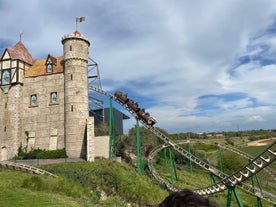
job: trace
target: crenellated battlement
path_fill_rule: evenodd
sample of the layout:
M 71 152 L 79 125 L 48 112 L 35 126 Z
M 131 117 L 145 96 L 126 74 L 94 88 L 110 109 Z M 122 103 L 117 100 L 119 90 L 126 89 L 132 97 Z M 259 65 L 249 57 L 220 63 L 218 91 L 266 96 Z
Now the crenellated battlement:
M 82 40 L 86 42 L 87 42 L 88 46 L 90 46 L 90 42 L 89 39 L 80 33 L 76 31 L 72 34 L 67 34 L 63 36 L 61 41 L 63 45 L 65 41 L 74 39 L 78 40 Z

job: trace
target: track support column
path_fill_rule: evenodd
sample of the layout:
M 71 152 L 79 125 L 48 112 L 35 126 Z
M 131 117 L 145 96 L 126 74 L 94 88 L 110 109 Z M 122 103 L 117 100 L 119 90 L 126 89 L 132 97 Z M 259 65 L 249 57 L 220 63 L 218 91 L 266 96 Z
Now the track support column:
M 170 165 L 171 181 L 173 186 L 175 183 L 175 181 L 179 180 L 178 179 L 178 178 L 177 174 L 174 160 L 171 148 L 169 148 L 170 161 Z
M 167 151 L 165 147 L 163 150 L 162 148 L 164 162 L 164 165 L 167 166 Z
M 262 192 L 261 184 L 260 183 L 257 175 L 255 175 L 255 176 L 251 177 L 252 187 L 254 194 L 256 192 L 255 187 L 254 177 L 255 177 L 255 178 L 257 182 L 257 184 L 261 192 Z M 257 199 L 257 205 L 258 207 L 262 207 L 262 205 L 263 207 L 262 202 L 260 197 L 256 197 Z
M 190 141 L 188 141 L 187 144 L 187 148 L 189 159 L 188 157 L 188 162 L 190 173 L 192 173 L 192 168 L 191 155 Z
M 214 185 L 215 183 L 215 179 L 214 174 L 210 172 L 210 181 L 211 185 Z M 212 196 L 216 196 L 216 194 L 212 194 Z
M 218 158 L 220 167 L 220 171 L 224 173 L 224 171 L 222 159 L 221 148 L 218 146 L 220 145 L 217 146 Z
M 226 207 L 231 207 L 231 205 L 232 193 L 234 192 L 235 197 L 239 207 L 243 207 L 242 201 L 241 200 L 239 196 L 235 186 L 234 187 L 230 186 L 228 186 L 228 190 L 227 201 Z
M 117 157 L 116 156 L 116 150 L 117 144 L 115 132 L 114 123 L 113 108 L 112 104 L 112 100 L 110 97 L 109 117 L 109 159 Z
M 142 173 L 143 166 L 142 165 L 142 159 L 141 148 L 140 137 L 140 133 L 139 122 L 137 118 L 136 119 L 136 139 L 137 155 L 137 161 L 138 171 L 138 175 L 141 175 Z

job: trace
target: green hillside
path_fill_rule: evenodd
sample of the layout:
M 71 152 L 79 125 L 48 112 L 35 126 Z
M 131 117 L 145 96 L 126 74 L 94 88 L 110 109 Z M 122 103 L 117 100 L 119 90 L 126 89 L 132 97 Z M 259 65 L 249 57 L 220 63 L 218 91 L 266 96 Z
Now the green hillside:
M 12 171 L 0 168 L 0 189 L 1 187 L 0 196 L 1 200 L 0 205 L 2 207 L 34 207 L 45 206 L 43 207 L 62 206 L 73 207 L 84 206 L 78 201 L 82 200 L 88 203 L 89 200 L 93 198 L 93 196 L 89 195 L 89 191 L 74 183 L 68 180 L 61 178 L 54 178 L 43 176 L 33 175 L 16 171 Z M 73 194 L 77 192 L 76 196 Z
M 88 162 L 68 163 L 54 164 L 40 167 L 60 176 L 57 178 L 34 175 L 0 168 L 0 177 L 1 175 L 0 185 L 1 189 L 0 194 L 1 201 L 0 206 L 11 207 L 17 207 L 58 206 L 86 207 L 91 206 L 128 206 L 155 206 L 165 198 L 169 193 L 161 187 L 144 172 L 144 175 L 139 176 L 134 169 L 126 165 L 110 160 L 102 159 L 98 159 L 94 162 Z M 192 189 L 206 186 L 210 184 L 209 174 L 194 166 L 191 174 L 186 166 L 180 164 L 177 168 L 178 179 L 175 184 L 183 188 L 188 188 Z M 170 169 L 167 164 L 155 164 L 156 169 L 166 180 L 171 181 Z M 244 206 L 256 206 L 256 199 L 240 190 L 238 191 Z M 223 192 L 209 198 L 222 206 L 226 206 L 226 202 L 227 192 Z M 233 195 L 232 203 L 232 207 L 238 206 Z M 264 206 L 273 206 L 264 201 Z
M 127 206 L 127 202 L 135 206 L 143 206 L 156 204 L 160 202 L 168 195 L 167 191 L 161 188 L 151 179 L 147 176 L 138 176 L 135 170 L 123 164 L 108 160 L 101 159 L 91 163 L 87 162 L 54 164 L 42 167 L 60 176 L 56 178 L 51 177 L 34 175 L 0 168 L 0 185 L 1 189 L 0 196 L 1 199 L 0 206 L 10 207 L 21 206 L 19 207 L 56 206 L 95 206 L 97 203 L 100 206 Z M 107 198 L 104 200 L 100 200 L 101 196 Z
M 86 207 L 95 206 L 99 207 L 128 206 L 155 206 L 163 200 L 169 193 L 153 179 L 146 166 L 146 158 L 151 150 L 156 146 L 162 143 L 157 137 L 144 128 L 141 128 L 141 133 L 142 156 L 144 163 L 145 171 L 139 176 L 136 168 L 137 160 L 132 154 L 136 155 L 136 137 L 134 129 L 130 130 L 130 133 L 119 140 L 117 148 L 117 156 L 121 156 L 124 161 L 123 163 L 119 163 L 113 160 L 101 159 L 96 159 L 95 162 L 81 162 L 53 164 L 39 167 L 59 176 L 58 178 L 29 174 L 0 168 L 0 185 L 1 189 L 0 194 L 0 207 L 14 207 L 67 206 Z M 194 139 L 200 138 L 206 143 L 198 144 L 190 144 L 191 152 L 200 158 L 214 165 L 219 169 L 220 168 L 218 156 L 220 151 L 224 173 L 231 174 L 248 163 L 248 160 L 227 150 L 218 151 L 214 143 L 226 144 L 237 148 L 250 154 L 255 157 L 266 148 L 264 147 L 247 147 L 247 142 L 261 136 L 262 131 L 215 134 L 198 137 L 198 135 L 189 133 L 175 136 L 168 134 L 160 129 L 165 134 L 169 136 L 173 139 Z M 191 169 L 188 164 L 187 158 L 185 158 L 175 151 L 172 152 L 174 159 L 177 178 L 173 175 L 168 152 L 165 156 L 163 151 L 156 157 L 156 161 L 153 165 L 163 178 L 169 182 L 175 182 L 175 186 L 182 188 L 196 189 L 211 185 L 211 178 L 209 173 L 201 169 L 193 164 Z M 263 190 L 270 192 L 275 195 L 276 189 L 274 181 L 264 170 L 257 175 Z M 237 188 L 238 193 L 242 201 L 244 207 L 257 206 L 256 198 Z M 221 206 L 226 206 L 227 196 L 227 191 L 209 197 L 209 199 L 215 201 Z M 234 196 L 232 196 L 232 207 L 238 206 Z M 270 207 L 274 206 L 262 200 L 263 206 Z M 272 163 L 270 167 L 275 172 L 275 163 Z M 187 144 L 183 144 L 182 147 L 187 150 Z M 264 139 L 275 134 L 267 135 L 263 137 Z M 251 184 L 251 179 L 248 179 L 247 184 Z M 273 130 L 265 133 L 275 133 Z M 215 178 L 215 182 L 219 181 Z

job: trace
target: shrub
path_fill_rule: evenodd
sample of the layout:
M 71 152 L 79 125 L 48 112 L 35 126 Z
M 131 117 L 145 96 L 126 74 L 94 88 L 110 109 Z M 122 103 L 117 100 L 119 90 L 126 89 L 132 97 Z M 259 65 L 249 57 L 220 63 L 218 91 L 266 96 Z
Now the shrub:
M 37 191 L 41 191 L 43 186 L 45 187 L 45 186 L 41 178 L 42 177 L 34 176 L 28 179 L 25 179 L 23 182 L 22 187 Z
M 40 150 L 42 151 L 38 152 L 38 157 L 36 158 L 45 159 L 61 158 L 66 158 L 68 157 L 64 148 L 63 149 L 51 150 Z
M 246 165 L 247 163 L 248 165 L 248 161 L 244 158 L 234 154 L 231 152 L 230 152 L 227 151 L 222 153 L 222 158 L 224 169 L 231 173 L 232 173 L 240 169 Z
M 150 180 L 145 176 L 138 176 L 136 172 L 127 166 L 126 165 L 122 165 L 112 160 L 101 159 L 91 163 L 86 162 L 76 163 L 67 163 L 45 166 L 43 166 L 43 170 L 44 169 L 58 175 L 61 175 L 78 183 L 84 187 L 89 188 L 94 192 L 100 191 L 104 191 L 107 196 L 116 197 L 122 198 L 122 200 L 132 203 L 137 203 L 142 204 L 139 206 L 145 206 L 151 204 L 156 204 L 163 198 L 167 195 L 167 192 L 162 190 L 157 186 Z M 109 202 L 119 203 L 122 201 L 114 199 L 106 202 L 107 207 Z
M 31 151 L 27 152 L 24 150 L 23 150 L 21 146 L 18 149 L 18 154 L 12 159 L 20 159 L 18 160 L 25 159 L 49 159 L 62 158 L 66 158 L 68 157 L 64 148 L 63 149 L 51 150 L 44 150 L 37 148 L 39 149 L 31 149 Z

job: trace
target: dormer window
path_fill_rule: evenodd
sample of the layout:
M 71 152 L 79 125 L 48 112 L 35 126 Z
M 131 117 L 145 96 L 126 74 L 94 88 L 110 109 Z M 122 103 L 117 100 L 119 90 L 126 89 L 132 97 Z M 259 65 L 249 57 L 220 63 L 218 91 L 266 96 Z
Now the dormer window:
M 54 67 L 57 63 L 57 59 L 49 54 L 46 60 L 46 64 L 45 62 L 46 68 L 46 73 L 53 73 L 54 71 Z
M 53 64 L 51 63 L 49 63 L 46 65 L 46 69 L 47 73 L 52 73 L 53 71 Z

